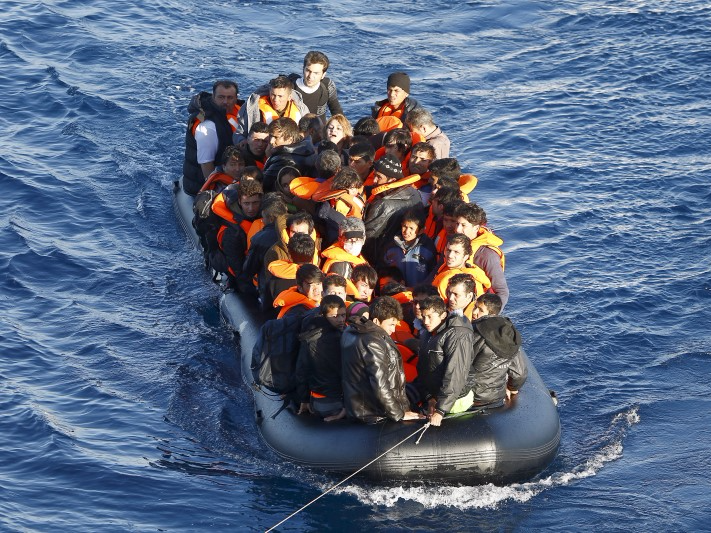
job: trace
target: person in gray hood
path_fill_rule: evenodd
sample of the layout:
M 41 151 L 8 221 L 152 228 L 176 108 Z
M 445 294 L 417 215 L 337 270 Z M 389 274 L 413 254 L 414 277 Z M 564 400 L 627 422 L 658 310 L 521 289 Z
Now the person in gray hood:
M 485 293 L 477 301 L 477 308 L 474 314 L 476 318 L 472 324 L 474 331 L 474 354 L 468 376 L 465 391 L 471 390 L 473 394 L 473 406 L 497 406 L 503 404 L 509 394 L 516 393 L 525 382 L 527 377 L 527 371 L 520 334 L 509 318 L 497 315 L 501 307 L 501 298 L 495 294 Z

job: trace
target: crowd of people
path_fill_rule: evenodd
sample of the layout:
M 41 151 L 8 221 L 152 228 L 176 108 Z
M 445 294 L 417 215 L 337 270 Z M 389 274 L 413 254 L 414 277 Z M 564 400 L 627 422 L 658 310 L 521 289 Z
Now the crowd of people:
M 211 94 L 203 91 L 191 100 L 185 140 L 183 190 L 194 198 L 194 225 L 203 246 L 206 265 L 233 290 L 257 298 L 264 312 L 272 314 L 272 325 L 289 325 L 299 338 L 291 354 L 293 375 L 287 376 L 288 390 L 278 391 L 303 415 L 320 416 L 327 422 L 347 416 L 368 423 L 426 418 L 437 427 L 445 415 L 478 408 L 499 406 L 512 399 L 527 377 L 519 332 L 502 313 L 509 297 L 501 239 L 488 227 L 486 212 L 469 198 L 478 178 L 462 171 L 457 159 L 450 157 L 450 142 L 429 112 L 410 96 L 411 80 L 405 72 L 393 72 L 386 80 L 387 97 L 374 103 L 371 114 L 359 118 L 353 126 L 343 113 L 335 83 L 327 77 L 330 62 L 324 53 L 312 50 L 304 58 L 302 74 L 279 75 L 241 101 L 236 81 L 216 80 Z

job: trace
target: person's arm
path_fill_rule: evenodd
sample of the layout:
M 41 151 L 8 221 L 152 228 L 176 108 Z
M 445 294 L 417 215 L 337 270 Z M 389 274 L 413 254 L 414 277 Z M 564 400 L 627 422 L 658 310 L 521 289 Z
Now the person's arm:
M 328 107 L 331 115 L 339 114 L 343 114 L 343 110 L 341 105 L 338 99 L 337 90 L 335 85 L 333 81 L 329 78 L 324 78 L 323 82 L 326 82 L 328 93 Z
M 223 252 L 225 256 L 228 265 L 232 271 L 235 278 L 239 278 L 242 272 L 245 256 L 246 240 L 246 236 L 243 231 L 232 228 L 228 228 L 224 233 L 222 243 Z
M 464 389 L 473 354 L 473 332 L 463 327 L 455 327 L 453 331 L 447 334 L 443 346 L 445 365 L 442 381 L 437 397 L 437 403 L 436 408 L 446 414 L 450 411 Z
M 214 123 L 213 121 L 200 122 L 195 131 L 195 137 L 197 149 L 197 161 L 200 166 L 206 181 L 215 168 L 214 162 L 218 147 L 218 139 Z
M 516 393 L 523 385 L 527 379 L 528 370 L 523 354 L 524 353 L 523 348 L 519 349 L 519 350 L 511 361 L 507 374 L 508 375 L 507 390 Z
M 499 255 L 493 250 L 487 247 L 482 246 L 475 254 L 474 263 L 478 266 L 483 269 L 491 281 L 491 289 L 502 299 L 502 312 L 509 298 L 509 290 L 503 269 L 502 269 Z
M 381 405 L 386 416 L 391 420 L 398 421 L 404 418 L 406 412 L 396 398 L 395 391 L 392 391 L 387 379 L 388 368 L 389 350 L 385 340 L 380 340 L 377 342 L 369 342 L 364 345 L 365 351 L 363 355 L 364 368 L 374 395 Z
M 248 105 L 246 101 L 241 107 L 237 117 L 237 125 L 233 135 L 233 141 L 235 145 L 242 146 L 247 145 L 247 138 L 249 131 L 250 124 L 249 123 L 247 111 Z

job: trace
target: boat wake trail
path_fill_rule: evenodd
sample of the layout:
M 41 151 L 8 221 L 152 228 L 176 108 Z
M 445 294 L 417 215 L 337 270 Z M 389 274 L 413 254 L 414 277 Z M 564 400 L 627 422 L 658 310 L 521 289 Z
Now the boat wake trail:
M 609 428 L 599 440 L 604 445 L 591 457 L 568 471 L 557 472 L 547 477 L 531 482 L 501 486 L 490 484 L 478 486 L 439 486 L 373 487 L 349 486 L 341 489 L 336 493 L 353 495 L 364 504 L 388 507 L 393 507 L 401 502 L 419 503 L 426 509 L 438 507 L 453 507 L 461 510 L 474 509 L 494 509 L 506 501 L 524 503 L 546 490 L 567 485 L 577 480 L 595 476 L 606 464 L 621 458 L 623 450 L 623 441 L 629 429 L 640 422 L 639 407 L 635 406 L 614 416 Z

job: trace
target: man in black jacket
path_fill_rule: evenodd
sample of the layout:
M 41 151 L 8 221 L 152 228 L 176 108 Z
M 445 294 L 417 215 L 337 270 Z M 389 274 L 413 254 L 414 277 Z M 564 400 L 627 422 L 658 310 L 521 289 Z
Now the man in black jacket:
M 429 296 L 420 303 L 423 324 L 426 331 L 421 338 L 421 347 L 417 366 L 418 370 L 417 384 L 420 397 L 426 405 L 431 424 L 438 427 L 446 413 L 456 413 L 464 411 L 472 405 L 472 395 L 467 391 L 462 395 L 471 363 L 474 335 L 471 324 L 467 318 L 458 314 L 448 314 L 444 301 L 438 296 Z
M 395 421 L 423 418 L 410 410 L 405 388 L 406 381 L 401 356 L 394 342 L 390 336 L 403 316 L 401 306 L 393 297 L 385 296 L 376 300 L 370 307 L 370 320 L 361 316 L 351 320 L 341 339 L 344 406 L 349 417 L 367 423 L 375 423 L 388 419 Z

